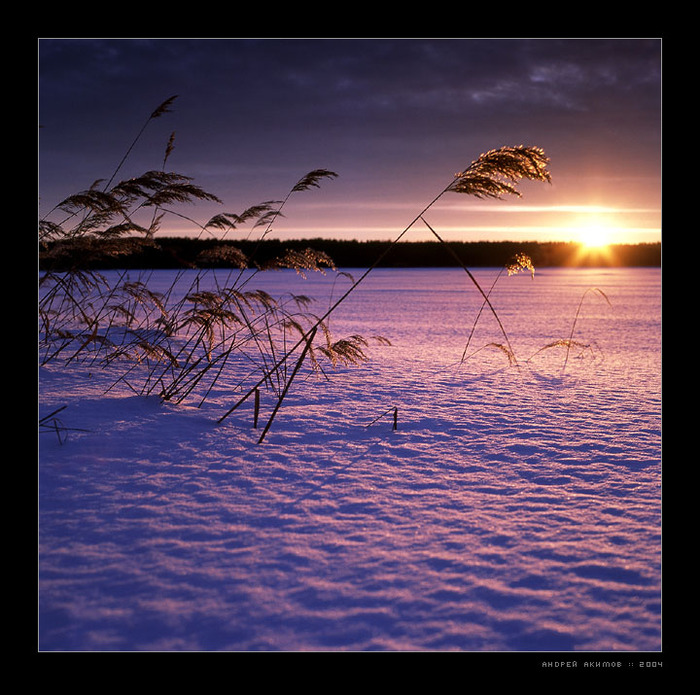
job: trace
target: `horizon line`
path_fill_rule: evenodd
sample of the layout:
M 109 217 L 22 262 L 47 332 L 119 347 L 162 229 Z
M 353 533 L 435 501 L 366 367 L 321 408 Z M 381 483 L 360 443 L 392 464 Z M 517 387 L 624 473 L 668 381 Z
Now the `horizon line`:
M 346 243 L 360 243 L 395 242 L 389 238 L 366 238 L 368 239 L 334 237 L 321 235 L 295 236 L 284 238 L 274 234 L 260 239 L 251 237 L 243 238 L 221 237 L 180 233 L 162 233 L 155 238 L 167 239 L 179 238 L 197 241 L 211 241 L 240 243 L 245 242 L 256 243 L 269 241 L 286 242 L 315 241 L 328 241 Z M 491 243 L 497 244 L 504 243 L 547 244 L 569 244 L 583 246 L 583 241 L 572 239 L 532 239 L 455 239 L 443 240 L 449 243 L 480 244 Z M 604 246 L 661 245 L 662 240 L 658 239 L 651 241 L 611 241 Z M 414 240 L 401 240 L 395 243 L 407 244 L 422 243 L 442 243 L 434 237 Z

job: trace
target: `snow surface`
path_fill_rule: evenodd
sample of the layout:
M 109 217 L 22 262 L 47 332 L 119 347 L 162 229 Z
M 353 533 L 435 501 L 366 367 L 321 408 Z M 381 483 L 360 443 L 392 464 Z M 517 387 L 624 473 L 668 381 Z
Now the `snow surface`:
M 330 380 L 300 373 L 263 444 L 252 424 L 252 403 L 244 404 L 221 423 L 215 422 L 240 396 L 222 383 L 204 403 L 174 404 L 113 387 L 114 374 L 86 365 L 40 367 L 40 417 L 58 408 L 64 438 L 43 430 L 39 436 L 39 650 L 196 651 L 369 651 L 659 651 L 661 646 L 661 277 L 659 269 L 544 269 L 499 280 L 492 297 L 522 365 L 510 366 L 500 350 L 485 349 L 458 365 L 480 301 L 463 270 L 374 270 L 331 318 L 333 334 L 382 334 L 394 344 L 370 348 L 370 362 L 329 372 Z M 305 281 L 285 272 L 272 274 L 267 289 L 285 291 L 296 282 L 323 307 L 331 276 L 314 276 Z M 599 287 L 611 303 L 590 292 L 583 301 L 574 337 L 593 346 L 564 362 L 563 348 L 546 349 L 525 363 L 543 345 L 569 336 L 575 312 L 587 288 Z M 490 317 L 484 313 L 471 347 L 501 339 Z M 263 392 L 260 428 L 270 414 L 275 399 Z M 157 271 L 149 280 L 168 286 L 167 271 Z M 486 287 L 496 270 L 474 271 Z M 392 408 L 398 411 L 398 430 L 392 430 Z

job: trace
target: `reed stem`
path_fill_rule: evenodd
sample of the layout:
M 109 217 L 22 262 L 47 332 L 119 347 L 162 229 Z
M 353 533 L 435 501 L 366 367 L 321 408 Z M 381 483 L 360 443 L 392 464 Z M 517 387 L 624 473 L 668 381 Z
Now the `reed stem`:
M 297 362 L 273 411 L 271 416 L 266 425 L 258 441 L 259 444 L 263 442 L 271 426 L 282 403 L 288 392 L 293 380 L 301 367 L 303 362 L 310 347 L 316 332 L 316 328 L 313 328 L 310 334 L 304 349 Z

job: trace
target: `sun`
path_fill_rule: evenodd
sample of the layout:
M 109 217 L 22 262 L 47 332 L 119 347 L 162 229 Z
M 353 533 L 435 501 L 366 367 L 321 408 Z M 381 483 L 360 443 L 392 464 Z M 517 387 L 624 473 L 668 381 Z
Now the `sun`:
M 592 249 L 605 247 L 610 244 L 610 234 L 608 229 L 602 225 L 592 225 L 582 228 L 579 232 L 579 241 L 584 246 Z
M 573 261 L 575 265 L 608 265 L 614 261 L 614 244 L 615 228 L 608 226 L 604 223 L 591 223 L 578 227 L 576 234 L 578 241 L 578 248 Z

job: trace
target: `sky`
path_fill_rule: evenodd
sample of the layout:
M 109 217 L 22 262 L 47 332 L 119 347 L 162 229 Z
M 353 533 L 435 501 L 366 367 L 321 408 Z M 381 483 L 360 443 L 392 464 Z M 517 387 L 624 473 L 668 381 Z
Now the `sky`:
M 213 214 L 242 211 L 263 201 L 283 199 L 302 175 L 321 167 L 337 174 L 316 188 L 294 194 L 269 235 L 277 238 L 394 239 L 447 184 L 483 152 L 510 144 L 541 147 L 550 159 L 551 184 L 527 181 L 518 185 L 522 196 L 490 201 L 449 192 L 430 210 L 426 220 L 446 240 L 578 241 L 596 230 L 601 240 L 618 244 L 661 241 L 661 38 L 606 39 L 394 38 L 353 39 L 202 38 L 38 39 L 39 213 L 41 217 L 67 196 L 110 177 L 145 122 L 149 124 L 119 172 L 119 180 L 160 168 L 168 138 L 176 133 L 167 168 L 188 177 L 224 202 L 180 208 L 189 219 L 167 215 L 161 225 L 161 235 L 201 235 L 201 227 Z M 420 222 L 403 237 L 407 241 L 432 238 Z M 151 111 L 176 94 L 171 111 L 148 122 Z

